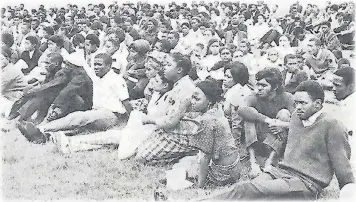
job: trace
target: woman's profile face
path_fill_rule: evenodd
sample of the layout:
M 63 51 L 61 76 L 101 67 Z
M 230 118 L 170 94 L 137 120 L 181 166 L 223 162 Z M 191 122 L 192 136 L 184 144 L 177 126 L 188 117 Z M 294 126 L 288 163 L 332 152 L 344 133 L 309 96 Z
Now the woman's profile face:
M 200 88 L 196 87 L 195 91 L 192 97 L 190 109 L 189 111 L 194 112 L 199 112 L 203 111 L 208 107 L 209 103 L 209 101 L 202 90 Z

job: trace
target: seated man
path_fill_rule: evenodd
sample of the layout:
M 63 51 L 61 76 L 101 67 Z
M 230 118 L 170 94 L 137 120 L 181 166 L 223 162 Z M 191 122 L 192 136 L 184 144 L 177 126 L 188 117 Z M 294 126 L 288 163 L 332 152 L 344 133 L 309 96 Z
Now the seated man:
M 336 59 L 333 53 L 330 51 L 326 49 L 322 48 L 321 44 L 322 45 L 320 40 L 316 38 L 313 38 L 308 41 L 307 46 L 307 52 L 304 57 L 305 57 L 306 61 L 305 60 L 306 65 L 312 69 L 314 71 L 316 78 L 323 86 L 328 87 L 332 87 L 331 77 L 330 76 L 336 69 L 337 68 Z
M 302 82 L 308 80 L 308 76 L 307 72 L 299 68 L 298 60 L 299 60 L 296 55 L 295 55 L 290 54 L 286 55 L 284 59 L 285 71 L 282 72 L 284 78 L 283 78 L 286 91 L 290 93 L 294 94 L 295 91 L 297 86 Z
M 64 70 L 64 78 L 70 81 L 63 90 L 62 89 L 51 106 L 48 113 L 47 121 L 40 124 L 37 129 L 32 123 L 25 123 L 19 126 L 21 133 L 30 140 L 36 139 L 35 143 L 42 143 L 47 141 L 49 135 L 43 135 L 46 133 L 76 129 L 80 130 L 85 129 L 101 130 L 109 128 L 125 120 L 127 116 L 126 111 L 129 111 L 129 106 L 124 107 L 123 104 L 126 105 L 128 97 L 126 86 L 121 77 L 120 77 L 111 70 L 111 57 L 106 54 L 99 54 L 95 59 L 95 73 L 98 78 L 93 83 L 82 67 L 78 65 L 84 65 L 77 62 L 74 58 L 68 57 L 69 61 L 65 62 L 68 68 Z M 72 109 L 80 103 L 83 111 L 72 111 Z M 63 117 L 64 112 L 73 112 Z M 92 104 L 94 109 L 90 111 Z M 66 105 L 69 109 L 65 109 Z
M 334 115 L 334 117 L 345 125 L 348 131 L 349 135 L 353 135 L 355 132 L 355 124 L 356 116 L 355 118 L 356 112 L 355 101 L 355 70 L 350 67 L 346 67 L 338 70 L 334 73 L 334 77 L 333 82 L 334 88 L 333 92 L 337 101 L 334 103 L 324 103 L 324 111 Z M 351 160 L 353 164 L 354 168 L 356 168 L 355 154 L 356 148 L 353 148 L 352 151 Z M 355 139 L 353 136 L 349 136 L 351 141 L 352 139 L 354 144 L 350 144 L 355 146 Z
M 319 25 L 320 27 L 321 32 L 318 35 L 318 37 L 321 41 L 323 46 L 329 50 L 332 51 L 337 50 L 341 50 L 341 44 L 338 38 L 331 28 L 331 23 L 327 21 L 325 22 L 324 22 Z
M 347 139 L 347 134 L 344 126 L 337 120 L 326 113 L 321 112 L 324 100 L 324 92 L 320 84 L 314 81 L 304 81 L 298 87 L 294 96 L 294 101 L 296 109 L 291 118 L 289 125 L 289 130 L 287 142 L 283 160 L 278 165 L 278 167 L 273 167 L 268 171 L 249 181 L 240 182 L 236 184 L 228 190 L 213 197 L 216 200 L 225 200 L 242 199 L 246 200 L 267 199 L 305 199 L 309 200 L 316 199 L 321 190 L 329 185 L 335 173 L 341 192 L 348 191 L 352 191 L 355 181 L 349 160 L 350 154 L 350 148 Z M 284 123 L 277 121 L 275 125 L 284 125 Z
M 31 79 L 28 83 L 34 83 L 25 89 L 24 95 L 21 99 L 17 100 L 11 110 L 10 119 L 12 119 L 19 116 L 18 121 L 24 120 L 26 121 L 37 111 L 37 116 L 33 123 L 39 123 L 43 121 L 47 114 L 50 106 L 59 94 L 62 89 L 64 89 L 68 81 L 64 78 L 62 67 L 63 57 L 58 53 L 50 53 L 41 63 L 41 67 L 38 67 L 44 70 L 44 72 L 40 72 L 44 78 L 38 76 Z M 80 107 L 77 109 L 80 110 Z
M 27 36 L 24 43 L 24 52 L 21 53 L 20 59 L 24 60 L 26 63 L 28 68 L 22 69 L 22 72 L 26 75 L 30 73 L 38 64 L 39 58 L 41 57 L 42 53 L 38 48 L 39 44 L 38 39 L 34 36 Z
M 44 137 L 43 133 L 79 129 L 105 130 L 117 125 L 117 124 L 125 122 L 131 110 L 128 99 L 128 93 L 126 84 L 122 77 L 111 70 L 112 61 L 112 57 L 105 53 L 100 53 L 94 57 L 94 70 L 97 78 L 93 79 L 93 110 L 79 111 L 71 113 L 64 117 L 47 123 L 43 123 L 36 129 L 32 124 L 28 124 L 22 128 L 23 134 L 26 134 L 30 136 L 40 136 Z M 30 131 L 34 131 L 32 135 Z
M 272 119 L 280 119 L 287 122 L 293 109 L 293 102 L 291 93 L 284 92 L 284 87 L 282 84 L 282 74 L 277 68 L 268 68 L 257 73 L 256 76 L 257 83 L 255 92 L 256 93 L 246 98 L 245 103 L 246 106 L 239 106 L 238 113 L 244 121 L 244 125 L 246 146 L 250 157 L 251 166 L 250 177 L 254 178 L 262 172 L 259 165 L 257 163 L 255 153 L 261 156 L 269 154 L 268 159 L 266 160 L 264 169 L 268 169 L 276 159 L 276 155 L 280 156 L 282 153 L 282 148 L 286 139 L 286 129 L 270 127 L 268 126 L 272 121 Z

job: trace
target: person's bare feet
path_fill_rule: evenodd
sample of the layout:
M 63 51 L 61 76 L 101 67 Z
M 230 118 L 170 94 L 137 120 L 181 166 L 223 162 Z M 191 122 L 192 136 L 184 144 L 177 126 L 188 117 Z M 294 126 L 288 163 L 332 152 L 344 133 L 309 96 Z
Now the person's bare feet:
M 257 163 L 251 163 L 251 169 L 249 173 L 250 180 L 251 179 L 256 178 L 258 175 L 262 173 L 262 171 L 260 167 Z

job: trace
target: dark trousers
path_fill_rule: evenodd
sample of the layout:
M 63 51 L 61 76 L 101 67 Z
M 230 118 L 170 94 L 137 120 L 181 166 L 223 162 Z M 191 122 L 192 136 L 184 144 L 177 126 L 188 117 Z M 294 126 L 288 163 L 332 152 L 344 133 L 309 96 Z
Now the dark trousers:
M 273 167 L 273 169 L 268 173 L 263 173 L 258 176 L 252 180 L 248 181 L 239 182 L 233 186 L 222 193 L 219 194 L 212 197 L 213 200 L 234 200 L 238 199 L 251 200 L 256 200 L 260 199 L 271 200 L 292 199 L 297 200 L 313 200 L 317 199 L 317 196 L 321 189 L 321 188 L 310 182 L 306 180 L 283 169 Z
M 273 41 L 277 44 L 275 45 L 279 45 L 279 38 L 281 35 L 278 31 L 271 29 L 273 30 L 270 30 L 262 37 L 260 41 L 263 43 L 261 44 L 266 43 L 271 44 Z

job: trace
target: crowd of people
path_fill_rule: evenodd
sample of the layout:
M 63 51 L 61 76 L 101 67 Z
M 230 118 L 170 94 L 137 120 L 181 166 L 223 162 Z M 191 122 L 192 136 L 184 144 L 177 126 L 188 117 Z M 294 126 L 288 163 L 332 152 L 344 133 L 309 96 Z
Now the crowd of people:
M 157 165 L 176 163 L 185 156 L 199 155 L 199 170 L 196 183 L 202 188 L 209 184 L 220 186 L 236 183 L 232 188 L 209 199 L 278 199 L 283 198 L 316 199 L 323 188 L 328 187 L 335 173 L 342 193 L 352 193 L 355 180 L 350 160 L 351 150 L 349 141 L 354 130 L 355 106 L 354 33 L 355 6 L 353 2 L 321 5 L 292 3 L 287 15 L 280 15 L 278 5 L 267 5 L 262 0 L 255 3 L 215 2 L 170 3 L 166 5 L 139 3 L 90 4 L 80 8 L 75 4 L 68 4 L 65 8 L 41 6 L 37 9 L 27 10 L 23 4 L 14 7 L 8 6 L 1 9 L 1 115 L 13 122 L 28 141 L 35 144 L 55 143 L 63 153 L 99 148 L 104 144 L 119 144 L 118 153 L 120 159 L 132 159 L 144 164 Z M 240 181 L 242 166 L 249 166 L 249 181 Z

